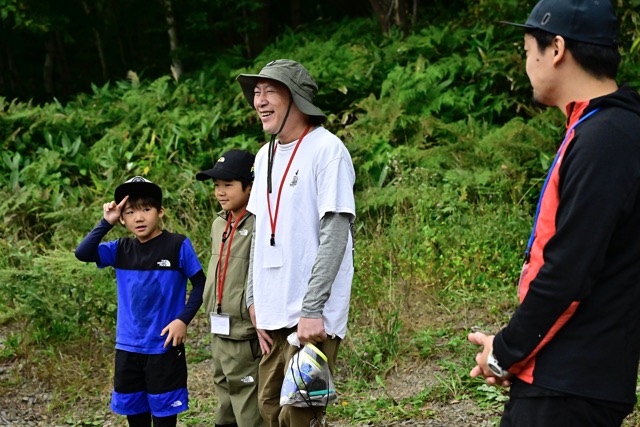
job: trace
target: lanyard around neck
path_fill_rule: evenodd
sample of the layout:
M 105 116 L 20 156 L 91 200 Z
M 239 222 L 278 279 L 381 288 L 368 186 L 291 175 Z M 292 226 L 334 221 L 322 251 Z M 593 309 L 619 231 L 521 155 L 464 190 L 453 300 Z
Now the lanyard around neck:
M 221 305 L 224 286 L 231 249 L 232 242 L 235 231 L 241 220 L 247 211 L 245 210 L 238 217 L 231 227 L 231 222 L 233 215 L 230 211 L 228 214 L 227 223 L 224 230 L 220 246 L 217 277 L 217 313 L 221 315 Z M 226 240 L 230 241 L 228 242 L 224 265 L 222 265 L 223 251 Z M 231 229 L 227 236 L 230 227 Z
M 525 262 L 529 262 L 531 249 L 535 238 L 535 234 L 543 197 L 545 193 L 548 183 L 565 145 L 568 141 L 571 134 L 575 127 L 600 110 L 597 108 L 587 114 L 580 119 L 568 129 L 549 170 L 541 191 L 537 206 L 536 212 L 532 229 L 525 253 Z
M 283 185 L 286 179 L 289 170 L 298 149 L 301 143 L 311 128 L 311 125 L 309 125 L 298 140 L 281 179 L 276 201 L 275 214 L 272 213 L 269 190 L 267 190 L 267 200 L 270 222 L 271 230 L 270 245 L 275 247 L 275 240 L 276 226 L 280 203 L 280 198 L 282 193 Z M 273 148 L 272 162 L 278 145 L 276 143 Z

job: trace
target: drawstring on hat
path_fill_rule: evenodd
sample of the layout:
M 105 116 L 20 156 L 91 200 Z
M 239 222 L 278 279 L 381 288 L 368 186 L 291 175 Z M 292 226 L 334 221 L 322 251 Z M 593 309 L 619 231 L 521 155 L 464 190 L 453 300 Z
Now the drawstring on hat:
M 284 118 L 280 128 L 275 134 L 272 134 L 269 143 L 268 151 L 267 180 L 267 185 L 268 193 L 272 193 L 272 168 L 274 157 L 274 146 L 276 137 L 283 129 L 288 118 L 289 113 L 293 102 L 293 99 L 291 95 L 289 102 L 287 110 Z

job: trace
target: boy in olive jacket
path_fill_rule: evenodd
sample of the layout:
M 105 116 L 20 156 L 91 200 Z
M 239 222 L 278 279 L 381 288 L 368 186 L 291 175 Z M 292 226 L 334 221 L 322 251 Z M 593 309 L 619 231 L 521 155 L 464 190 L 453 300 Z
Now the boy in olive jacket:
M 204 294 L 204 303 L 211 322 L 214 379 L 218 400 L 215 422 L 216 427 L 254 427 L 264 425 L 259 412 L 257 399 L 258 375 L 258 366 L 262 355 L 256 332 L 250 318 L 245 299 L 254 216 L 246 208 L 253 181 L 254 154 L 241 150 L 232 150 L 222 155 L 213 168 L 195 175 L 198 180 L 214 179 L 215 195 L 223 210 L 219 212 L 211 227 L 212 254 L 210 259 Z

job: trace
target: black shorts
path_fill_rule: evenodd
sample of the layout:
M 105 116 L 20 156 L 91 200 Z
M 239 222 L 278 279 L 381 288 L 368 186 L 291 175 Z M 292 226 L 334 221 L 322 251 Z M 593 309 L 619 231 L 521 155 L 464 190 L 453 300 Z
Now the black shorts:
M 123 415 L 133 415 L 145 412 L 150 412 L 157 417 L 163 417 L 173 415 L 188 409 L 187 376 L 187 369 L 184 344 L 175 347 L 171 347 L 163 354 L 147 354 L 135 353 L 122 350 L 116 350 L 115 359 L 114 390 L 112 394 L 111 407 L 114 412 Z

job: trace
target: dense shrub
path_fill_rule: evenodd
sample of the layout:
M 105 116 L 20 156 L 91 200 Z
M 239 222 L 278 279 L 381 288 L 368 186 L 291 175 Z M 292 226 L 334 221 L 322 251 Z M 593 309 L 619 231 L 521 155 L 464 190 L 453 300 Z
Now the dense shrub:
M 163 186 L 166 197 L 166 228 L 190 235 L 204 265 L 208 259 L 208 228 L 217 205 L 209 187 L 193 178 L 196 172 L 212 165 L 219 154 L 232 147 L 256 151 L 266 138 L 234 79 L 241 72 L 255 72 L 272 59 L 288 57 L 302 62 L 316 78 L 320 88 L 317 104 L 330 116 L 326 126 L 341 137 L 353 156 L 357 177 L 356 191 L 357 211 L 356 274 L 353 290 L 351 341 L 345 344 L 346 373 L 363 382 L 385 374 L 401 356 L 433 357 L 439 340 L 450 337 L 449 348 L 460 348 L 460 331 L 444 325 L 435 335 L 420 330 L 428 306 L 466 313 L 488 294 L 500 301 L 482 314 L 482 322 L 503 321 L 525 241 L 539 190 L 563 127 L 563 117 L 555 110 L 541 112 L 528 107 L 529 87 L 522 60 L 521 33 L 494 26 L 500 17 L 521 17 L 524 8 L 513 2 L 487 1 L 474 2 L 458 21 L 429 23 L 407 37 L 395 32 L 383 37 L 372 19 L 361 19 L 285 32 L 247 67 L 233 54 L 177 83 L 169 77 L 145 82 L 132 73 L 127 80 L 94 89 L 63 105 L 55 101 L 41 106 L 0 99 L 0 136 L 2 143 L 0 170 L 1 253 L 0 258 L 0 324 L 19 328 L 22 334 L 3 337 L 0 358 L 20 358 L 29 353 L 29 345 L 50 345 L 66 340 L 85 340 L 87 330 L 110 331 L 114 320 L 113 276 L 76 262 L 71 252 L 82 237 L 101 219 L 101 204 L 109 200 L 116 185 L 133 175 L 143 175 Z M 622 21 L 628 45 L 637 51 L 637 13 L 630 10 Z M 624 54 L 624 79 L 640 83 L 637 55 Z M 442 322 L 460 322 L 456 314 L 441 314 Z M 433 344 L 433 349 L 411 349 L 417 342 Z M 123 234 L 121 229 L 111 232 L 111 238 Z

